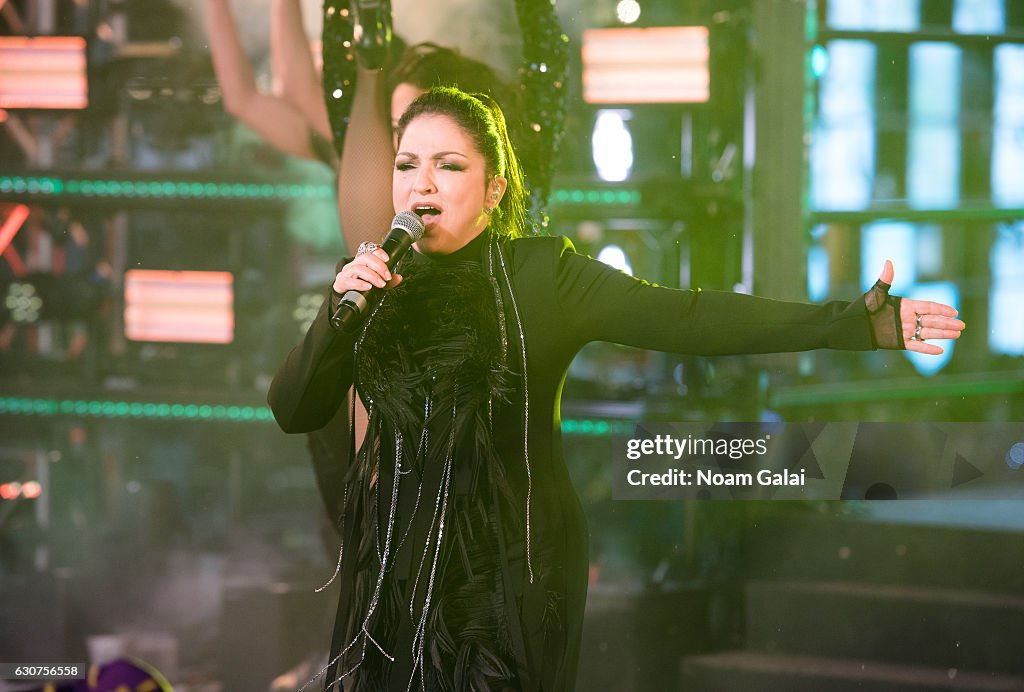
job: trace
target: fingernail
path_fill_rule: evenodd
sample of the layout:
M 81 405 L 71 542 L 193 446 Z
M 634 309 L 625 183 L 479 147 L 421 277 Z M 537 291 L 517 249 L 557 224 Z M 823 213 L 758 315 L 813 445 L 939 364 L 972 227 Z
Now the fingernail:
M 392 276 L 390 272 L 386 272 L 385 276 L 388 281 L 392 280 Z

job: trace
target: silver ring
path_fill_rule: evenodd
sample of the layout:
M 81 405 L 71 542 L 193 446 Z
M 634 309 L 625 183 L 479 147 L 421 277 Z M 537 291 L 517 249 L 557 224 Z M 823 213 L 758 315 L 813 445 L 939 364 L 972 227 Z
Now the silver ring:
M 372 252 L 380 247 L 379 243 L 375 243 L 370 241 L 364 241 L 357 247 L 356 257 Z
M 916 327 L 913 335 L 911 338 L 912 341 L 925 341 L 925 339 L 920 336 L 923 328 L 923 324 L 922 321 L 923 315 L 919 313 L 915 313 L 916 319 Z

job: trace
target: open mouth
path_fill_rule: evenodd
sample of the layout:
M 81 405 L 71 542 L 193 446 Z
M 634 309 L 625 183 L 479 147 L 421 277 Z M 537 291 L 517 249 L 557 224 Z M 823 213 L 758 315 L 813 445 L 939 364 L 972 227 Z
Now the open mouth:
M 420 216 L 424 224 L 428 224 L 435 220 L 442 212 L 441 208 L 427 204 L 417 204 L 412 207 L 413 212 Z

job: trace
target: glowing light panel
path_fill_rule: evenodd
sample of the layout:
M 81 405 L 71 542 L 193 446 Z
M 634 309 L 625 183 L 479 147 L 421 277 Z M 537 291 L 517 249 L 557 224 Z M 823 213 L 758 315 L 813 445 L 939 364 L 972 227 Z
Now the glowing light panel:
M 709 97 L 709 56 L 708 31 L 706 27 L 688 27 L 618 28 L 584 31 L 582 48 L 584 100 L 589 103 L 625 104 L 632 103 L 685 103 L 706 102 Z
M 628 178 L 634 161 L 631 134 L 626 124 L 628 111 L 612 109 L 599 110 L 592 136 L 592 156 L 599 176 L 603 181 L 620 182 Z
M 233 340 L 234 324 L 233 299 L 233 276 L 227 272 L 150 270 L 128 270 L 125 275 L 125 335 L 129 340 L 189 343 L 229 343 Z
M 84 109 L 87 105 L 86 41 L 80 37 L 33 37 L 5 36 L 0 38 L 0 108 L 65 109 Z

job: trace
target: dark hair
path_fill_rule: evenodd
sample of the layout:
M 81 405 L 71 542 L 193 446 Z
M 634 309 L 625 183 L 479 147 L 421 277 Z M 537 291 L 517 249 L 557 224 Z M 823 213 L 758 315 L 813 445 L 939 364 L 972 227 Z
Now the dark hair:
M 440 86 L 455 86 L 468 93 L 478 92 L 490 94 L 504 104 L 504 86 L 502 81 L 489 66 L 474 59 L 465 57 L 457 51 L 428 42 L 414 45 L 406 49 L 396 63 L 386 69 L 385 87 L 386 95 L 390 96 L 399 84 L 408 83 L 425 90 Z
M 499 236 L 516 237 L 526 234 L 526 193 L 522 170 L 510 141 L 501 109 L 492 97 L 484 94 L 469 94 L 452 87 L 435 87 L 415 99 L 400 119 L 396 134 L 400 142 L 408 125 L 419 116 L 440 115 L 448 117 L 470 136 L 486 163 L 486 176 L 488 180 L 496 176 L 504 177 L 507 184 L 503 197 L 491 216 L 490 229 Z

